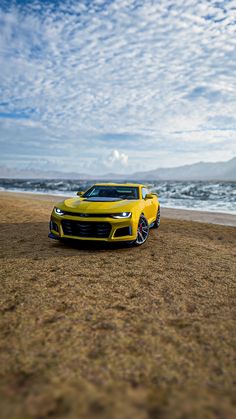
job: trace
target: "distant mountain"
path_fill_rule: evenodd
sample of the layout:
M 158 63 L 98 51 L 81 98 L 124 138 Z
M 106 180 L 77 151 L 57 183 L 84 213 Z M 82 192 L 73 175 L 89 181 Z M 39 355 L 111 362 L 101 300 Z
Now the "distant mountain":
M 236 181 L 236 156 L 230 160 L 225 162 L 221 162 L 211 163 L 203 162 L 171 168 L 160 168 L 155 170 L 144 172 L 138 172 L 133 175 L 131 179 L 142 180 L 184 180 L 196 180 L 209 181 L 213 180 L 232 181 Z
M 15 169 L 4 167 L 6 166 L 0 166 L 0 178 L 24 179 L 82 179 L 80 180 L 93 178 L 86 174 L 81 174 L 73 172 L 67 172 L 65 173 L 57 171 L 47 171 L 32 169 L 19 169 L 13 168 Z
M 137 172 L 133 174 L 126 175 L 113 173 L 97 176 L 97 180 L 112 181 L 110 180 L 137 181 L 168 180 L 178 180 L 189 181 L 193 180 L 200 181 L 236 181 L 236 157 L 228 161 L 212 163 L 203 162 L 171 168 L 159 168 L 154 170 L 142 172 Z M 73 172 L 69 172 L 65 173 L 56 171 L 44 171 L 29 169 L 10 169 L 0 165 L 0 178 L 45 179 L 75 179 L 86 180 L 90 179 L 94 181 L 95 177 L 84 173 L 81 174 Z

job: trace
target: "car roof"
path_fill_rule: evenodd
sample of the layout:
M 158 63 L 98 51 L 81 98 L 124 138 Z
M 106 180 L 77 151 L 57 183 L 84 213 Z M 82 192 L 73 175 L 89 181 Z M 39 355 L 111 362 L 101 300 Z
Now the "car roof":
M 116 183 L 111 182 L 107 183 L 97 183 L 93 185 L 96 186 L 120 186 L 137 187 L 145 187 L 145 185 L 136 183 Z

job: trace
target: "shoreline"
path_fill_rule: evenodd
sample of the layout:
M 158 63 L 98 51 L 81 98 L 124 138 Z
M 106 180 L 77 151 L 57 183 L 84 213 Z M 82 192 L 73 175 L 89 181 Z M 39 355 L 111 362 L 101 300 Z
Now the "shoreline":
M 163 218 L 167 218 L 179 220 L 184 221 L 191 221 L 205 223 L 210 224 L 223 225 L 227 226 L 236 227 L 236 215 L 231 213 L 218 212 L 199 210 L 193 209 L 175 208 L 171 208 L 162 206 L 161 209 Z M 68 195 L 56 195 L 48 193 L 39 193 L 23 191 L 0 191 L 0 196 L 13 196 L 21 198 L 25 196 L 25 198 L 29 199 L 33 199 L 37 197 L 38 200 L 56 200 L 53 202 L 59 202 L 63 199 L 68 198 Z

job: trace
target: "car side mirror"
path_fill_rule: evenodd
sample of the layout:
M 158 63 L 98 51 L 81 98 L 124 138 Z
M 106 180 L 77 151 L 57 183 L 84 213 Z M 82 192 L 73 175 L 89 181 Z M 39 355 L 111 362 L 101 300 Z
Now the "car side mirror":
M 147 193 L 149 194 L 146 194 L 145 199 L 153 199 L 153 195 L 151 193 Z
M 77 194 L 79 196 L 81 196 L 85 193 L 82 191 L 78 191 Z

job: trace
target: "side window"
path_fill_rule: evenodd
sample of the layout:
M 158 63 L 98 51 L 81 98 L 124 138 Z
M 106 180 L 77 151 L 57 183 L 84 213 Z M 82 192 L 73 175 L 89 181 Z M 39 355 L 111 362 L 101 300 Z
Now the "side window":
M 148 194 L 148 190 L 146 188 L 142 188 L 142 197 L 144 200 L 147 194 Z

